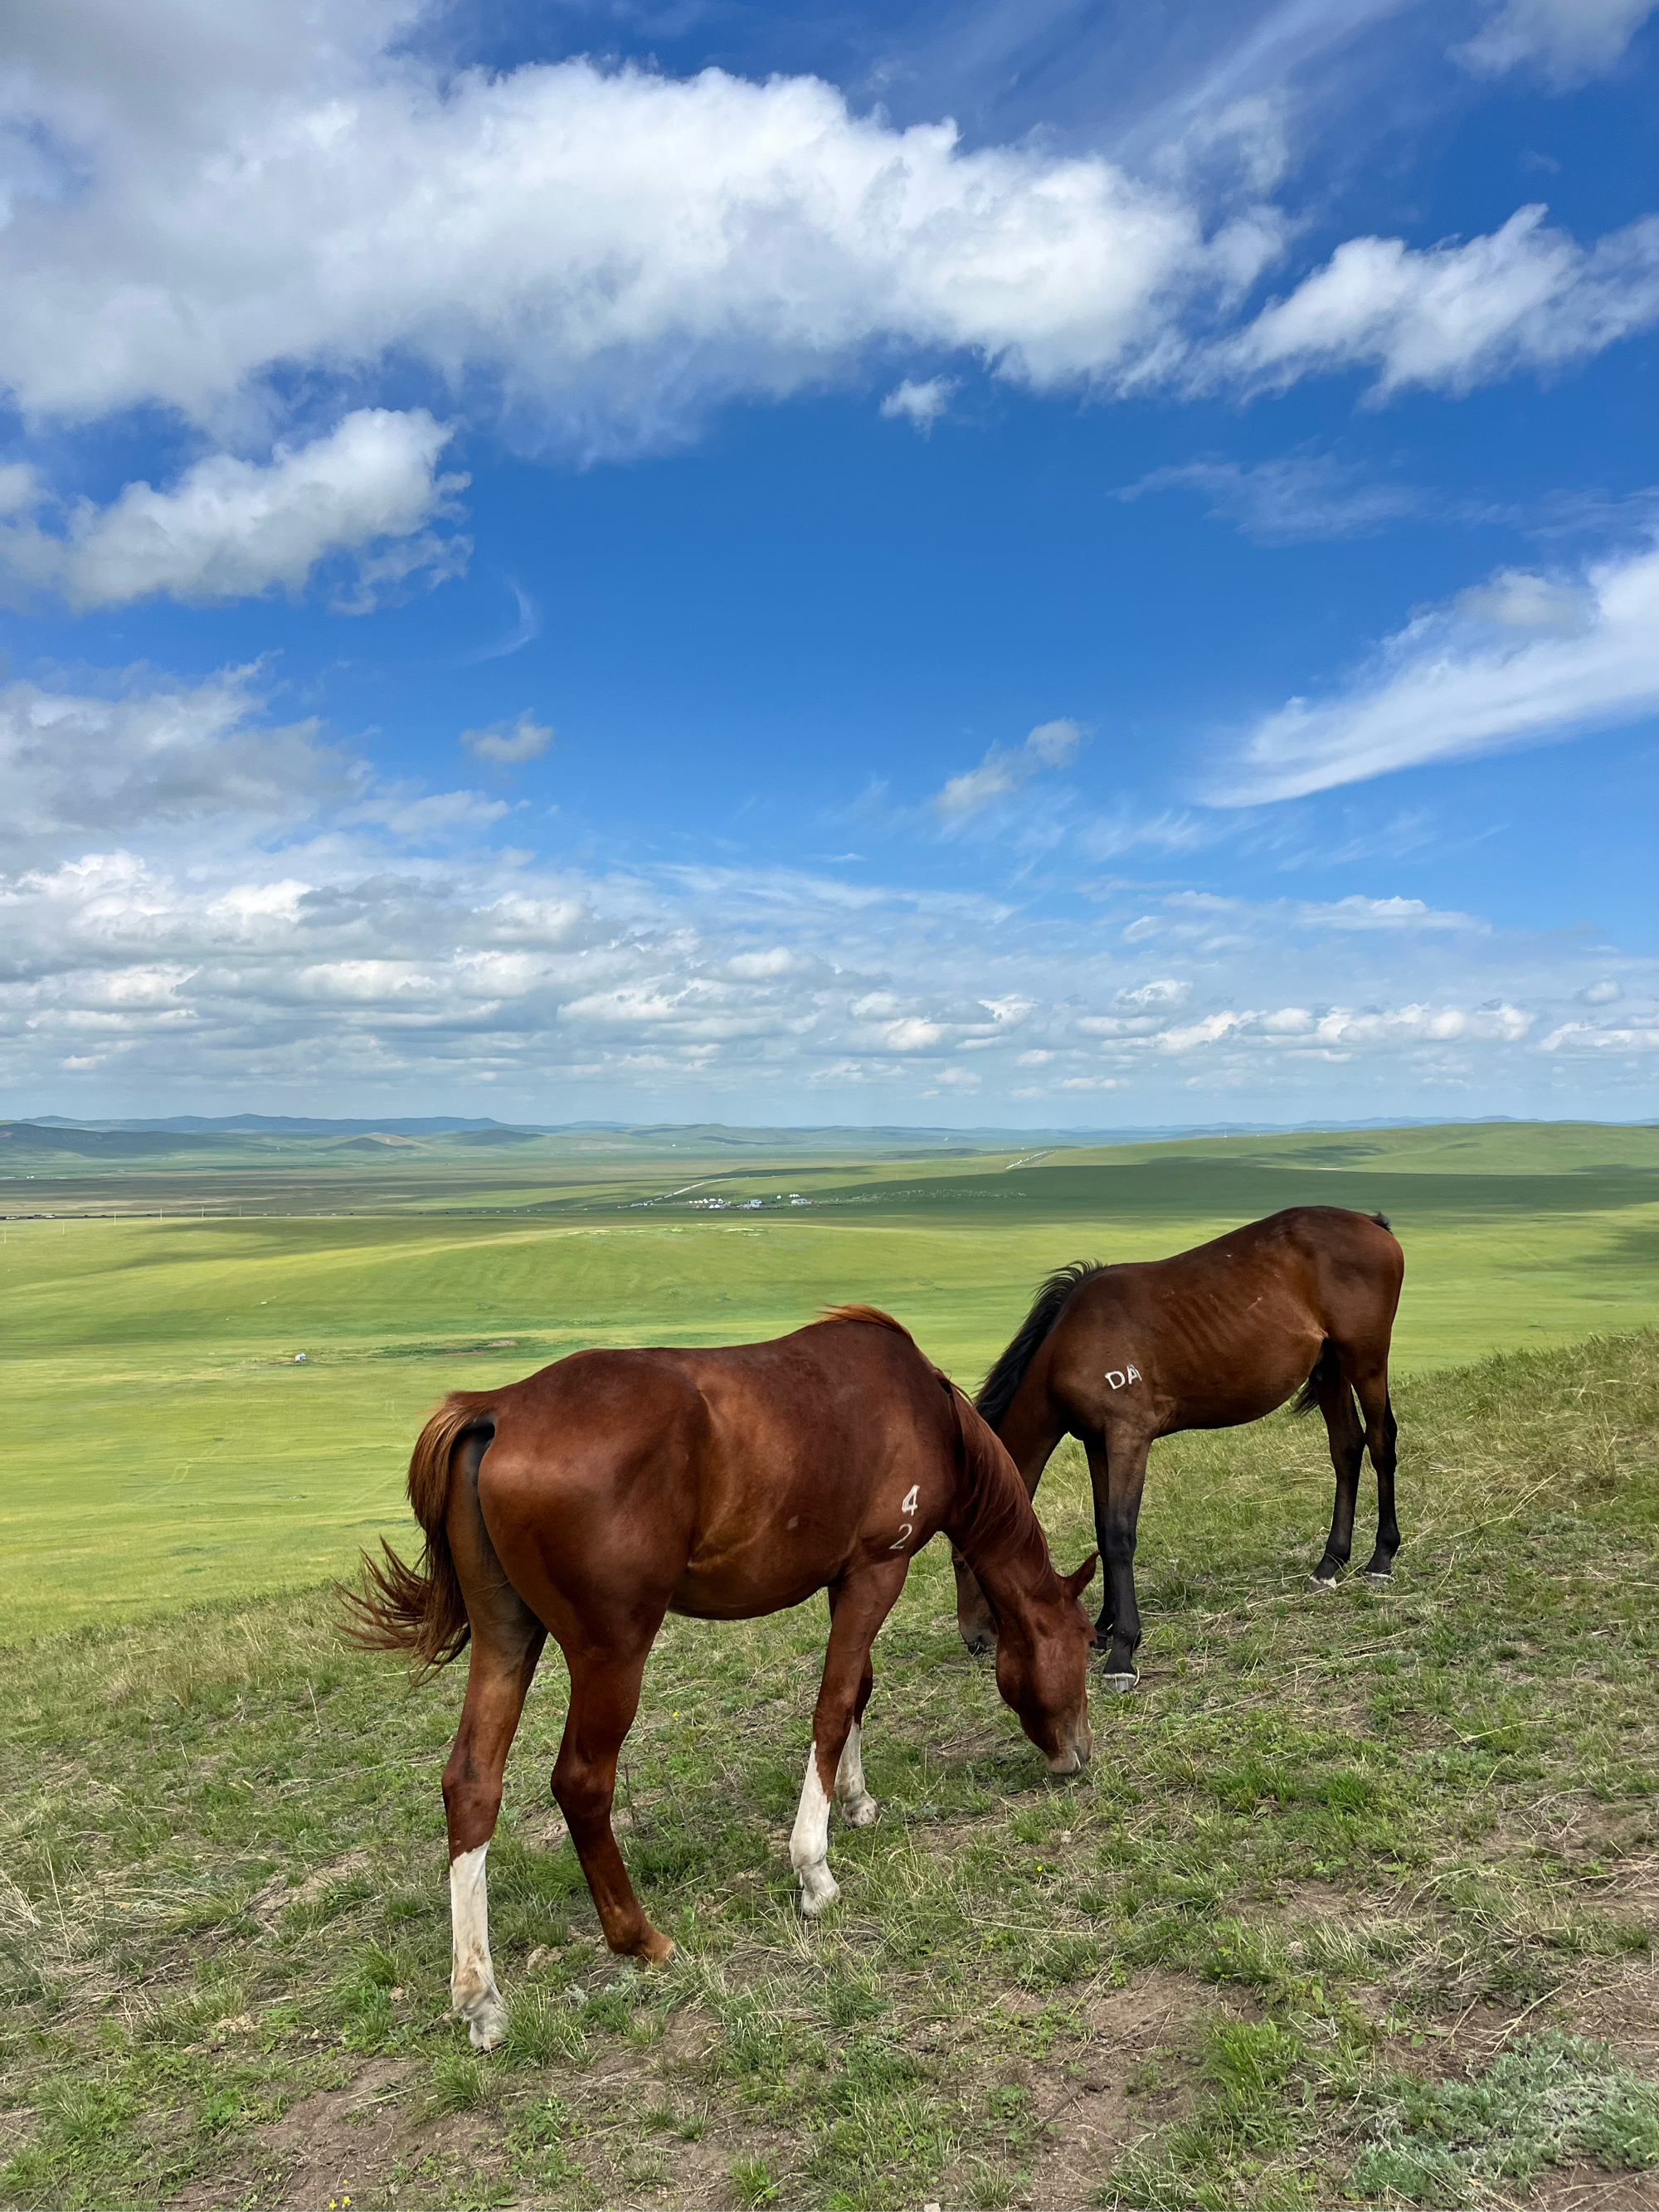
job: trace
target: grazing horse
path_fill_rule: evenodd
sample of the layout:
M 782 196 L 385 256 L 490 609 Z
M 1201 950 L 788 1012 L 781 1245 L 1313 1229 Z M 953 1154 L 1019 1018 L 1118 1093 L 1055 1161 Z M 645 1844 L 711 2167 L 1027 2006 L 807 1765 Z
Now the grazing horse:
M 1378 1486 L 1377 1543 L 1365 1574 L 1387 1581 L 1401 1540 L 1395 1511 L 1395 1424 L 1387 1382 L 1390 1335 L 1403 1279 L 1404 1257 L 1385 1218 L 1327 1206 L 1293 1207 L 1161 1261 L 1109 1265 L 1085 1261 L 1060 1269 L 1044 1283 L 1018 1333 L 988 1374 L 975 1407 L 1008 1448 L 1030 1494 L 1062 1435 L 1079 1437 L 1087 1453 L 1105 1585 L 1097 1639 L 1109 1646 L 1104 1681 L 1116 1690 L 1133 1689 L 1140 1627 L 1133 1571 L 1139 1513 L 1151 1442 L 1183 1430 L 1232 1426 L 1262 1418 L 1299 1390 L 1297 1411 L 1323 1413 L 1337 1483 L 1332 1525 L 1314 1585 L 1328 1589 L 1350 1556 L 1361 1459 L 1369 1447 Z M 998 1633 L 994 1597 L 977 1583 L 970 1562 L 957 1556 L 959 1629 L 971 1650 L 983 1650 Z
M 552 1782 L 611 1950 L 657 1964 L 673 1952 L 637 1903 L 610 1825 L 618 1752 L 635 1713 L 647 1656 L 666 1612 L 730 1620 L 771 1614 L 827 1588 L 831 1626 L 791 1851 L 805 1915 L 817 1917 L 839 1893 L 826 1862 L 831 1802 L 854 1826 L 877 1817 L 862 1772 L 861 1720 L 872 1688 L 871 1644 L 902 1588 L 912 1556 L 942 1528 L 972 1565 L 998 1611 L 997 1686 L 1054 1773 L 1074 1772 L 1091 1750 L 1085 1692 L 1091 1627 L 1079 1600 L 1096 1559 L 1062 1579 L 1012 1463 L 988 1426 L 896 1321 L 872 1308 L 847 1305 L 780 1340 L 720 1349 L 588 1350 L 495 1391 L 453 1393 L 427 1424 L 411 1455 L 408 1492 L 427 1545 L 418 1570 L 384 1547 L 349 1602 L 356 1639 L 441 1667 L 472 1645 L 464 1711 L 443 1781 L 451 1868 L 453 2002 L 478 2049 L 493 2047 L 507 2024 L 488 1943 L 485 1856 L 499 1811 L 504 1765 L 548 1631 L 562 1647 L 570 1674 L 568 1717 Z

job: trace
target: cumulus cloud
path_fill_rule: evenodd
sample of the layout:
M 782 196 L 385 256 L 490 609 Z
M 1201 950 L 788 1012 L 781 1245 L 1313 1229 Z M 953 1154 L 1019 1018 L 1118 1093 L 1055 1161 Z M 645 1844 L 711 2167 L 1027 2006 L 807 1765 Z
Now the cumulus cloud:
M 884 398 L 879 411 L 884 418 L 907 420 L 915 430 L 926 436 L 945 411 L 956 388 L 955 380 L 939 375 L 925 380 L 904 380 Z
M 1659 319 L 1659 218 L 1648 216 L 1584 249 L 1566 232 L 1547 227 L 1545 206 L 1522 207 L 1495 234 L 1419 251 L 1399 239 L 1365 237 L 1348 240 L 1286 298 L 1270 303 L 1243 331 L 1214 347 L 1200 370 L 1200 380 L 1234 380 L 1257 389 L 1282 389 L 1301 376 L 1358 367 L 1376 369 L 1375 402 L 1413 386 L 1457 392 L 1528 368 L 1551 370 L 1589 356 Z
M 75 840 L 181 830 L 230 817 L 251 830 L 303 823 L 325 803 L 346 801 L 358 788 L 351 762 L 321 740 L 312 721 L 273 728 L 255 723 L 257 669 L 227 669 L 202 684 L 142 680 L 111 696 L 54 692 L 21 679 L 0 689 L 0 854 L 17 860 L 72 848 Z
M 1218 785 L 1217 803 L 1233 805 L 1298 795 L 1410 767 L 1626 723 L 1659 710 L 1659 550 L 1649 548 L 1593 565 L 1579 586 L 1505 570 L 1479 592 L 1413 620 L 1334 696 L 1321 702 L 1293 698 L 1249 731 L 1237 767 Z
M 1565 88 L 1609 70 L 1620 58 L 1632 36 L 1654 12 L 1656 0 L 1503 0 L 1474 38 L 1452 50 L 1456 58 L 1477 74 L 1500 75 L 1529 65 L 1557 88 Z
M 1079 724 L 1067 718 L 1060 718 L 1034 726 L 1021 746 L 1011 750 L 992 745 L 978 767 L 950 778 L 933 801 L 937 812 L 947 820 L 963 819 L 999 799 L 1010 796 L 1042 769 L 1066 766 L 1073 757 L 1084 735 Z
M 455 384 L 482 375 L 550 434 L 583 449 L 660 441 L 731 394 L 779 395 L 839 371 L 874 343 L 974 351 L 1001 374 L 1039 389 L 1082 380 L 1116 386 L 1144 372 L 1184 307 L 1237 299 L 1276 249 L 1280 223 L 1268 209 L 1249 205 L 1212 234 L 1180 190 L 1137 180 L 1103 159 L 1040 147 L 964 149 L 950 123 L 895 128 L 879 115 L 855 116 L 833 86 L 804 76 L 750 82 L 712 68 L 686 81 L 579 61 L 440 75 L 408 56 L 376 56 L 251 0 L 252 44 L 281 16 L 310 69 L 290 60 L 266 82 L 221 40 L 213 94 L 194 105 L 160 94 L 147 67 L 130 98 L 97 51 L 106 33 L 123 42 L 110 0 L 64 0 L 51 33 L 21 25 L 9 101 L 18 137 L 56 149 L 58 177 L 19 194 L 0 240 L 0 379 L 29 415 L 88 417 L 151 401 L 211 419 L 278 363 L 361 373 L 396 350 Z M 163 46 L 185 10 L 176 0 L 156 29 Z
M 246 0 L 227 27 L 195 0 L 156 0 L 138 43 L 116 0 L 67 0 L 17 15 L 1 89 L 0 386 L 32 421 L 92 420 L 145 404 L 173 409 L 236 444 L 280 421 L 294 380 L 351 390 L 394 361 L 497 416 L 528 443 L 584 455 L 647 450 L 682 440 L 731 398 L 777 398 L 905 353 L 973 355 L 993 373 L 1039 392 L 1079 386 L 1105 394 L 1231 380 L 1263 387 L 1355 362 L 1376 366 L 1379 396 L 1411 382 L 1457 390 L 1481 379 L 1577 360 L 1654 319 L 1656 225 L 1638 224 L 1586 250 L 1525 209 L 1492 238 L 1418 251 L 1398 240 L 1358 238 L 1236 337 L 1212 341 L 1282 250 L 1288 226 L 1270 199 L 1284 166 L 1278 108 L 1254 94 L 1163 120 L 1166 155 L 1140 173 L 1028 136 L 1013 145 L 968 146 L 948 121 L 897 127 L 810 76 L 750 82 L 713 68 L 685 80 L 578 59 L 497 71 L 439 67 L 401 40 L 416 7 Z M 1482 38 L 1538 42 L 1537 23 L 1631 9 L 1627 0 L 1513 0 Z M 903 378 L 883 409 L 925 432 L 949 399 L 951 377 Z
M 556 733 L 550 725 L 538 724 L 527 709 L 514 719 L 462 732 L 460 743 L 478 758 L 497 765 L 518 765 L 540 757 L 552 745 Z
M 42 528 L 45 492 L 29 473 L 15 469 L 0 486 L 0 579 L 16 591 L 54 590 L 78 610 L 118 605 L 161 593 L 192 603 L 225 602 L 279 588 L 297 593 L 319 563 L 340 553 L 356 556 L 353 579 L 336 593 L 337 606 L 359 613 L 422 570 L 431 583 L 464 570 L 471 546 L 463 536 L 440 537 L 428 526 L 456 513 L 453 495 L 469 482 L 465 475 L 437 476 L 434 465 L 453 434 L 424 412 L 363 409 L 348 415 L 331 433 L 295 450 L 279 445 L 264 465 L 221 453 L 198 462 L 167 490 L 134 482 L 106 507 L 82 500 L 70 509 L 60 530 Z
M 254 671 L 230 670 L 202 684 L 153 678 L 98 696 L 13 683 L 0 692 L 0 1085 L 13 1111 L 75 1111 L 173 1098 L 374 1100 L 471 1097 L 494 1081 L 505 1110 L 542 1119 L 625 1113 L 685 1115 L 739 1098 L 751 1117 L 823 1111 L 838 1091 L 892 1119 L 928 1097 L 1054 1103 L 1097 1091 L 1134 1101 L 1130 1119 L 1192 1119 L 1194 1091 L 1257 1097 L 1266 1116 L 1300 1117 L 1310 1057 L 1334 1111 L 1373 1112 L 1380 1080 L 1397 1109 L 1528 1083 L 1582 1110 L 1587 1091 L 1630 1112 L 1659 1033 L 1659 965 L 1595 944 L 1507 934 L 1381 887 L 1333 901 L 1249 902 L 1192 890 L 1120 891 L 1121 914 L 1070 921 L 978 896 L 775 867 L 586 871 L 498 848 L 501 802 L 387 784 L 307 723 L 271 727 Z

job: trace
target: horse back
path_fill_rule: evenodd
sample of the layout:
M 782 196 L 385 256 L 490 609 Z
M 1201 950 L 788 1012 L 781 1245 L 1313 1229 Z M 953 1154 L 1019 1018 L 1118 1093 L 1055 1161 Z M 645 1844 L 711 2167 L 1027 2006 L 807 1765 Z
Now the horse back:
M 1079 1433 L 1132 1431 L 1155 1436 L 1188 1428 L 1234 1425 L 1259 1418 L 1285 1402 L 1306 1379 L 1327 1340 L 1384 1363 L 1403 1276 L 1403 1255 L 1390 1231 L 1376 1219 L 1344 1208 L 1294 1207 L 1162 1261 L 1115 1264 L 1090 1277 L 1073 1297 L 1034 1365 L 1032 1382 L 1068 1409 Z
M 603 1583 L 701 1617 L 749 1617 L 796 1602 L 881 1553 L 911 1554 L 951 1514 L 957 1477 L 951 1404 L 935 1371 L 902 1330 L 858 1316 L 817 1325 L 773 1342 L 737 1346 L 588 1352 L 562 1361 L 499 1395 L 494 1410 L 495 1434 L 478 1478 L 487 1524 L 511 1580 L 545 1620 L 538 1596 L 569 1580 L 574 1561 L 585 1584 Z

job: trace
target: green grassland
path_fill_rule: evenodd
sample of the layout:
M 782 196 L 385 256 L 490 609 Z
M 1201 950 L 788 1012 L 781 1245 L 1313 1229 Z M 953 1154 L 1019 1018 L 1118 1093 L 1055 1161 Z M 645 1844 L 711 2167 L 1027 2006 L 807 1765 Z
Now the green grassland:
M 1309 2212 L 1331 2203 L 1558 2207 L 1650 2203 L 1659 2166 L 1659 1129 L 1512 1125 L 1019 1151 L 799 1142 L 757 1158 L 726 1131 L 345 1147 L 345 1139 L 82 1144 L 26 1137 L 0 1194 L 0 1348 L 13 1442 L 0 1508 L 7 1593 L 0 1638 L 0 2203 L 26 2207 L 465 2208 L 1035 2207 Z M 842 1297 L 888 1304 L 960 1378 L 974 1380 L 1060 1261 L 1156 1255 L 1291 1202 L 1384 1207 L 1408 1255 L 1396 1358 L 1403 1549 L 1395 1585 L 1308 1595 L 1332 1481 L 1320 1426 L 1289 1418 L 1157 1447 L 1141 1530 L 1142 1686 L 1096 1705 L 1097 1760 L 1076 1783 L 1054 1785 L 955 1634 L 947 1556 L 931 1547 L 878 1645 L 866 1762 L 883 1819 L 831 1842 L 843 1900 L 814 1928 L 798 1918 L 786 1848 L 823 1642 L 823 1601 L 752 1625 L 667 1624 L 623 1760 L 617 1829 L 649 1911 L 681 1946 L 666 1971 L 641 1976 L 611 1960 L 546 1786 L 564 1704 L 562 1662 L 547 1656 L 514 1756 L 491 1878 L 495 1956 L 514 2015 L 504 2048 L 480 2061 L 446 2013 L 448 1929 L 439 1775 L 459 1705 L 458 1674 L 411 1692 L 396 1662 L 343 1646 L 327 1577 L 382 1530 L 407 1541 L 402 1472 L 418 1419 L 442 1389 L 515 1375 L 582 1343 L 724 1340 L 778 1332 Z M 1091 1545 L 1085 1470 L 1068 1445 L 1039 1499 L 1063 1561 Z
M 418 1421 L 443 1389 L 511 1377 L 585 1343 L 729 1341 L 786 1331 L 835 1299 L 870 1299 L 897 1312 L 935 1358 L 970 1384 L 1013 1330 L 1039 1278 L 1072 1257 L 1152 1257 L 1292 1202 L 1385 1208 L 1408 1256 L 1396 1361 L 1423 1370 L 1506 1348 L 1564 1346 L 1592 1333 L 1659 1320 L 1659 1128 L 1504 1125 L 981 1153 L 849 1156 L 845 1143 L 759 1161 L 718 1133 L 532 1138 L 509 1143 L 357 1139 L 180 1139 L 39 1133 L 7 1155 L 14 1174 L 0 1194 L 0 1369 L 20 1437 L 0 1502 L 0 1540 L 12 1569 L 0 1636 L 18 1637 L 92 1618 L 130 1618 L 199 1596 L 305 1586 L 346 1565 L 361 1543 L 403 1525 L 402 1468 Z M 712 1213 L 690 1203 L 714 1195 L 735 1210 Z
M 22 2207 L 537 2207 L 1092 2208 L 1314 2212 L 1324 2205 L 1644 2205 L 1658 2168 L 1659 1864 L 1659 1333 L 1646 1330 L 1401 1375 L 1401 1569 L 1390 1589 L 1304 1587 L 1330 1498 L 1322 1435 L 1290 1416 L 1159 1448 L 1142 1538 L 1143 1683 L 1133 1698 L 1096 1701 L 1097 1759 L 1080 1778 L 1054 1784 L 956 1638 L 944 1547 L 924 1552 L 878 1649 L 866 1765 L 883 1818 L 831 1841 L 843 1899 L 817 1926 L 798 1918 L 786 1846 L 825 1630 L 822 1601 L 752 1625 L 666 1624 L 623 1763 L 617 1826 L 647 1909 L 680 1945 L 667 1969 L 640 1975 L 611 1960 L 545 1784 L 562 1718 L 562 1665 L 547 1657 L 514 1753 L 491 1872 L 495 1956 L 513 2012 L 507 2042 L 480 2061 L 447 2018 L 447 1905 L 438 1779 L 459 1700 L 455 1674 L 410 1692 L 395 1662 L 343 1648 L 326 1592 L 223 1600 L 134 1625 L 108 1620 L 0 1653 L 9 1786 L 0 1814 L 0 2201 Z M 94 1309 L 131 1371 L 170 1340 L 176 1370 L 148 1405 L 177 1409 L 191 1386 L 175 1346 L 229 1303 L 237 1271 L 175 1227 L 71 1276 L 76 1224 L 19 1310 L 44 1360 L 53 1329 Z M 417 1315 L 429 1327 L 459 1248 L 329 1242 L 378 1224 L 314 1223 L 314 1243 L 240 1246 L 350 1343 L 398 1342 L 380 1285 L 423 1279 Z M 552 1253 L 624 1328 L 630 1283 L 658 1279 L 656 1220 L 580 1276 L 577 1232 L 465 1279 L 514 1311 Z M 1062 1559 L 1089 1543 L 1086 1478 L 1068 1446 L 1041 1499 Z M 702 1264 L 744 1315 L 808 1279 L 781 1224 L 775 1274 Z M 951 1246 L 913 1220 L 886 1252 L 892 1279 L 920 1286 Z M 229 1338 L 221 1403 L 264 1389 L 257 1338 Z M 21 1420 L 21 1446 L 82 1467 L 48 1421 Z M 1592 1210 L 1557 1248 L 1559 1270 L 1605 1224 Z M 184 1318 L 162 1339 L 143 1272 Z M 401 1382 L 381 1382 L 390 1453 Z M 750 1263 L 772 1252 L 763 1236 L 729 1245 Z

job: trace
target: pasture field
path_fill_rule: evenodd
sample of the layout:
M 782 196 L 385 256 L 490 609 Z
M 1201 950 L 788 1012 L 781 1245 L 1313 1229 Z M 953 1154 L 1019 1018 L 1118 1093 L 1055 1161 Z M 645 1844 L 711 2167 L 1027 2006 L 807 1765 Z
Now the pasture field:
M 1388 1210 L 1407 1253 L 1397 1363 L 1420 1370 L 1659 1320 L 1659 1127 L 1496 1125 L 907 1158 L 792 1153 L 773 1163 L 699 1133 L 665 1161 L 665 1137 L 543 1139 L 488 1145 L 296 1141 L 145 1140 L 135 1154 L 63 1153 L 58 1133 L 12 1146 L 2 1206 L 31 1210 L 0 1224 L 0 1376 L 27 1431 L 0 1497 L 0 1542 L 12 1567 L 0 1638 L 220 1595 L 308 1585 L 347 1566 L 361 1543 L 404 1526 L 402 1472 L 419 1420 L 444 1389 L 513 1377 L 584 1343 L 727 1341 L 786 1331 L 835 1299 L 867 1299 L 896 1311 L 932 1355 L 970 1386 L 1015 1328 L 1041 1276 L 1065 1259 L 1154 1257 L 1289 1203 L 1321 1201 Z M 691 1200 L 723 1195 L 735 1210 L 709 1213 Z
M 0 1729 L 10 1786 L 0 1820 L 0 2202 L 24 2206 L 471 2207 L 1002 2206 L 1659 2205 L 1659 1129 L 1504 1125 L 1025 1152 L 798 1146 L 762 1161 L 719 1133 L 349 1148 L 324 1142 L 13 1149 L 0 1221 L 0 1354 L 14 1437 L 1 1509 Z M 344 1647 L 326 1580 L 383 1531 L 407 1543 L 402 1472 L 420 1418 L 444 1388 L 517 1375 L 581 1343 L 721 1340 L 776 1334 L 843 1297 L 889 1305 L 970 1385 L 1061 1260 L 1155 1256 L 1290 1202 L 1384 1207 L 1408 1259 L 1396 1358 L 1403 1548 L 1395 1585 L 1307 1593 L 1331 1504 L 1322 1430 L 1289 1418 L 1156 1448 L 1141 1530 L 1142 1686 L 1096 1705 L 1097 1759 L 1078 1782 L 1054 1784 L 956 1636 L 945 1547 L 925 1552 L 878 1645 L 866 1759 L 882 1820 L 831 1843 L 843 1900 L 814 1929 L 798 1919 L 787 1848 L 825 1632 L 822 1601 L 754 1625 L 667 1624 L 625 1753 L 618 1832 L 649 1912 L 681 1945 L 666 1970 L 641 1976 L 611 1960 L 546 1784 L 562 1720 L 562 1662 L 546 1656 L 513 1760 L 491 1872 L 493 1935 L 513 2033 L 483 2061 L 447 2019 L 447 1906 L 439 1776 L 459 1706 L 458 1671 L 411 1691 L 397 1662 Z M 1068 1446 L 1038 1500 L 1062 1565 L 1091 1548 L 1086 1474 Z
M 1658 1978 L 1659 1335 L 1650 1329 L 1401 1376 L 1403 1550 L 1395 1584 L 1308 1593 L 1331 1491 L 1320 1429 L 1288 1417 L 1159 1447 L 1143 1527 L 1143 1684 L 1132 1698 L 1096 1701 L 1097 1758 L 1078 1780 L 1053 1784 L 955 1635 L 945 1547 L 924 1552 L 878 1649 L 866 1768 L 884 1816 L 831 1844 L 843 1899 L 814 1928 L 798 1919 L 786 1850 L 823 1638 L 823 1604 L 740 1626 L 670 1621 L 624 1758 L 619 1832 L 648 1910 L 681 1947 L 666 1969 L 641 1975 L 611 1960 L 545 1785 L 562 1719 L 562 1665 L 546 1658 L 513 1760 L 491 1871 L 494 1949 L 513 2019 L 506 2045 L 481 2061 L 447 2019 L 447 1907 L 438 1781 L 461 1689 L 453 1673 L 411 1692 L 395 1662 L 343 1648 L 326 1591 L 216 1601 L 136 1624 L 105 1622 L 0 1652 L 9 1786 L 0 1814 L 0 2198 L 21 2207 L 1077 2207 L 1646 2206 L 1659 2201 Z M 1086 1483 L 1070 1449 L 1040 1498 L 1063 1562 L 1087 1547 Z

